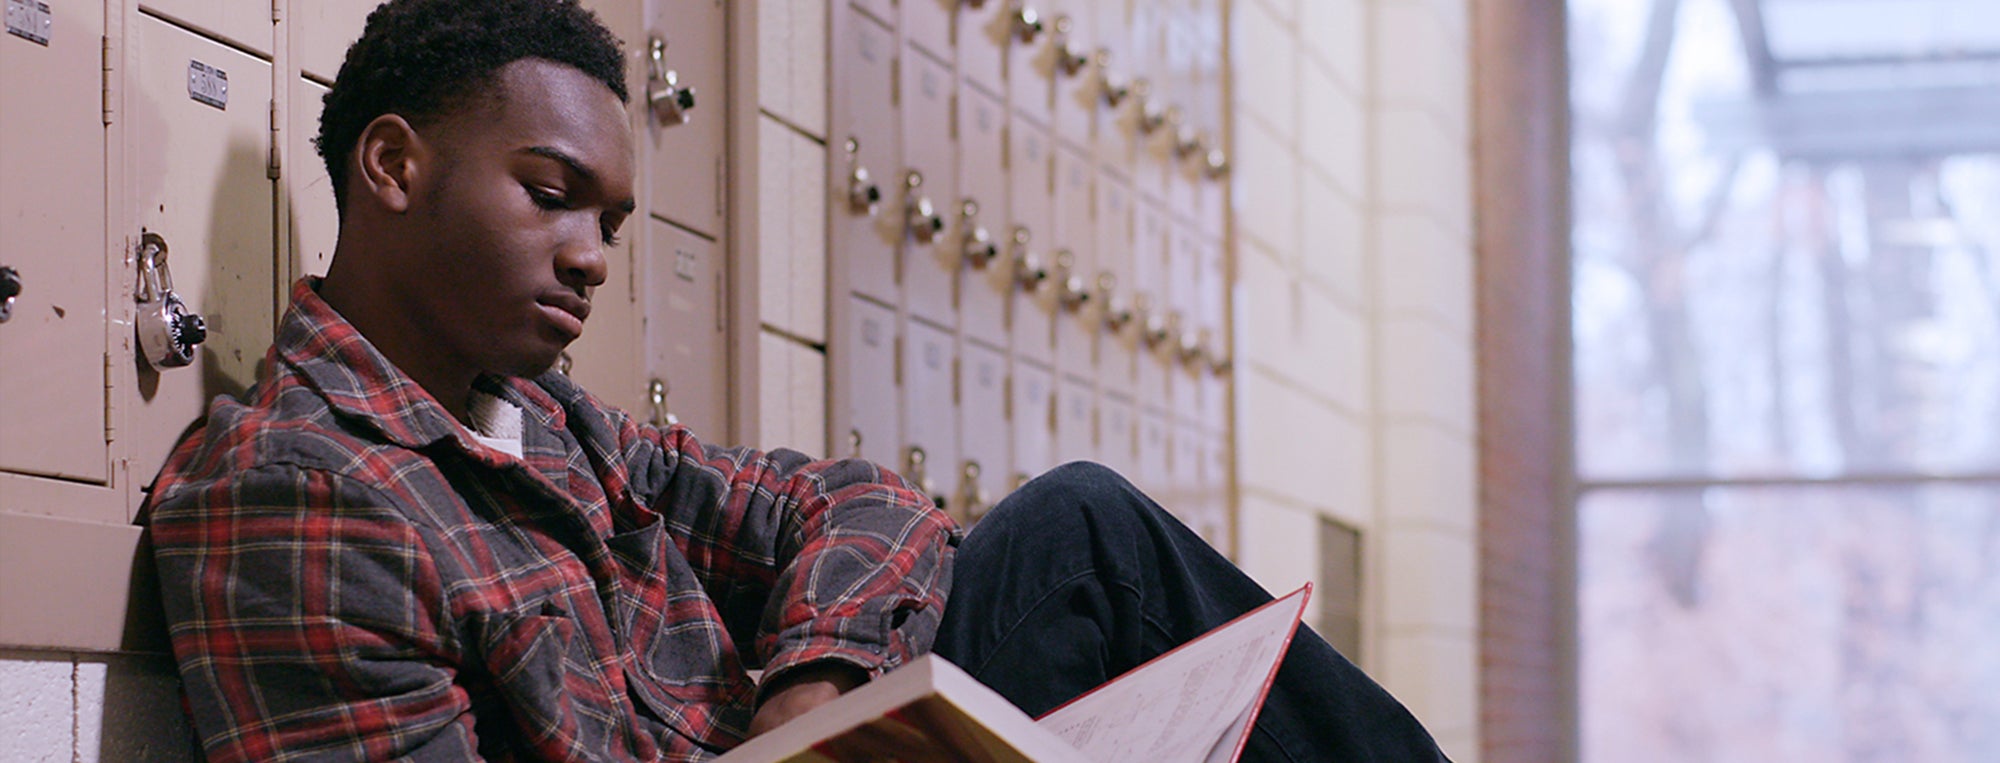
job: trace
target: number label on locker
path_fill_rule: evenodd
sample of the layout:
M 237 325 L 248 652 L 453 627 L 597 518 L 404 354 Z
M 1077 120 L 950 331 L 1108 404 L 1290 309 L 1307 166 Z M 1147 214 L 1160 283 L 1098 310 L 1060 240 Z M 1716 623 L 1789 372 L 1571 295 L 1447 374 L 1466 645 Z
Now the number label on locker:
M 0 240 L 0 303 L 7 316 L 0 323 L 0 387 L 0 470 L 104 483 L 109 478 L 105 397 L 105 319 L 123 314 L 123 308 L 107 310 L 106 161 L 101 101 L 103 2 L 61 4 L 61 18 L 51 20 L 39 2 L 33 13 L 9 0 L 8 24 L 39 36 L 0 37 L 0 117 L 0 207 L 7 219 Z M 125 516 L 99 518 L 121 524 Z
M 141 231 L 154 234 L 165 250 L 175 293 L 206 323 L 206 340 L 194 348 L 190 367 L 160 369 L 142 365 L 141 384 L 158 383 L 152 396 L 133 395 L 126 421 L 132 474 L 155 472 L 186 424 L 200 415 L 213 395 L 238 393 L 254 382 L 254 370 L 272 341 L 275 312 L 276 250 L 273 217 L 275 186 L 268 173 L 273 76 L 267 62 L 143 14 L 129 31 L 131 62 L 128 75 L 126 169 L 133 223 L 132 240 L 137 252 Z M 228 109 L 190 96 L 190 84 L 211 100 L 220 91 L 210 83 L 190 83 L 188 73 L 193 61 L 229 73 Z
M 917 484 L 943 508 L 952 509 L 950 495 L 957 483 L 958 445 L 958 414 L 954 406 L 954 339 L 950 332 L 932 327 L 920 321 L 911 321 L 906 326 L 906 348 L 903 359 L 905 369 L 903 394 L 905 430 L 903 458 L 894 463 L 906 478 Z

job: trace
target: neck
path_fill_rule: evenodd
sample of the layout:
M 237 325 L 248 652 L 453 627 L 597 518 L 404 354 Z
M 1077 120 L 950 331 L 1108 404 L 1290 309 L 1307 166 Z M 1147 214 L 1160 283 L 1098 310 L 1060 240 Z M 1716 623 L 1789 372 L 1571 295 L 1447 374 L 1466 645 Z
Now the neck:
M 398 302 L 386 284 L 367 275 L 383 272 L 388 263 L 360 263 L 376 252 L 349 251 L 348 236 L 342 236 L 328 273 L 318 289 L 319 297 L 358 330 L 391 364 L 410 377 L 459 422 L 470 426 L 469 407 L 472 385 L 479 373 L 478 369 L 441 354 L 421 340 L 426 330 L 419 316 L 414 316 Z

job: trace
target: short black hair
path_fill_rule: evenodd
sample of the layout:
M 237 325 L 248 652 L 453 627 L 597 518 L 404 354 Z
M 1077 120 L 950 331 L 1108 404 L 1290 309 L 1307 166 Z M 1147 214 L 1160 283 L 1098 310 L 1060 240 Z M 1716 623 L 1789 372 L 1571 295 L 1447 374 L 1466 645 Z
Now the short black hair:
M 576 0 L 388 0 L 369 14 L 363 34 L 349 49 L 334 84 L 326 94 L 316 145 L 327 166 L 338 209 L 344 215 L 349 158 L 364 128 L 381 115 L 394 113 L 420 127 L 459 107 L 504 66 L 528 57 L 571 66 L 608 86 L 624 102 L 630 103 L 624 77 L 622 45 L 592 11 L 582 8 Z

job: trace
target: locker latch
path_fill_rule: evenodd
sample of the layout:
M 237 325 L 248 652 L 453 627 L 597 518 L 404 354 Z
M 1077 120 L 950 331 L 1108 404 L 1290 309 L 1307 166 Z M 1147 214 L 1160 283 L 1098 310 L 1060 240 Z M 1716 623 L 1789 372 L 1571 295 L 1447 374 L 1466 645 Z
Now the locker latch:
M 1090 62 L 1090 56 L 1073 44 L 1072 38 L 1074 23 L 1071 17 L 1065 14 L 1057 16 L 1054 23 L 1055 31 L 1052 43 L 1055 55 L 1056 68 L 1065 75 L 1074 76 L 1084 69 Z
M 1103 311 L 1103 320 L 1105 328 L 1114 335 L 1122 334 L 1127 326 L 1131 324 L 1136 316 L 1133 307 L 1127 299 L 1117 291 L 1117 279 L 1114 273 L 1106 271 L 1099 274 L 1097 281 L 1097 288 Z
M 919 192 L 923 182 L 922 174 L 914 169 L 906 173 L 906 202 L 905 215 L 907 228 L 919 244 L 932 244 L 937 235 L 945 230 L 946 222 L 942 216 L 937 213 L 935 206 L 928 196 Z
M 963 463 L 961 475 L 962 516 L 968 520 L 976 520 L 986 513 L 990 505 L 990 494 L 981 484 L 982 469 L 978 461 L 969 459 Z
M 999 256 L 999 249 L 986 228 L 977 224 L 978 204 L 974 199 L 968 198 L 962 201 L 960 212 L 962 221 L 961 227 L 963 231 L 962 258 L 974 268 L 982 269 Z
M 906 472 L 904 476 L 932 501 L 937 508 L 944 509 L 947 505 L 947 497 L 936 491 L 934 482 L 927 473 L 927 454 L 921 446 L 911 445 L 906 452 Z
M 1092 293 L 1086 286 L 1085 280 L 1075 272 L 1075 256 L 1070 249 L 1061 249 L 1055 255 L 1055 279 L 1057 291 L 1056 298 L 1061 305 L 1073 312 L 1081 311 L 1092 299 Z
M 1044 26 L 1039 14 L 1035 9 L 1023 2 L 1018 4 L 1012 16 L 1011 27 L 1013 32 L 1023 44 L 1032 44 L 1038 36 L 1042 33 Z
M 1040 259 L 1029 247 L 1031 240 L 1031 231 L 1024 226 L 1017 226 L 1013 229 L 1011 252 L 1014 280 L 1025 292 L 1036 293 L 1050 276 Z
M 879 187 L 873 180 L 868 170 L 859 164 L 859 144 L 857 139 L 850 137 L 845 144 L 845 151 L 848 157 L 849 169 L 847 195 L 850 206 L 853 211 L 871 216 L 875 215 L 882 195 Z
M 648 400 L 651 410 L 650 423 L 655 426 L 671 426 L 679 423 L 678 417 L 669 410 L 667 401 L 669 389 L 668 384 L 661 378 L 652 378 L 648 386 Z
M 663 126 L 673 126 L 687 123 L 691 117 L 689 113 L 696 105 L 696 93 L 692 87 L 679 86 L 677 71 L 666 67 L 665 54 L 668 43 L 662 36 L 655 35 L 650 38 L 650 52 L 648 101 L 656 120 Z
M 23 283 L 17 271 L 10 267 L 0 266 L 0 323 L 6 323 L 10 318 L 18 296 L 23 292 Z
M 1113 72 L 1110 67 L 1110 51 L 1106 48 L 1098 48 L 1094 57 L 1101 97 L 1107 106 L 1117 109 L 1131 92 L 1132 88 L 1126 78 Z
M 190 311 L 174 290 L 168 262 L 169 247 L 163 237 L 153 232 L 144 232 L 139 247 L 139 287 L 137 296 L 138 310 L 136 329 L 142 353 L 149 364 L 158 369 L 188 366 L 192 363 L 196 348 L 207 339 L 207 328 L 203 317 Z
M 1132 95 L 1139 98 L 1137 120 L 1137 126 L 1142 133 L 1150 135 L 1156 132 L 1168 123 L 1174 111 L 1153 96 L 1150 80 L 1142 78 L 1134 81 L 1131 89 Z
M 1140 327 L 1140 337 L 1147 347 L 1156 348 L 1166 341 L 1172 330 L 1169 317 L 1162 311 L 1155 309 L 1150 294 L 1142 293 L 1136 296 L 1136 310 Z

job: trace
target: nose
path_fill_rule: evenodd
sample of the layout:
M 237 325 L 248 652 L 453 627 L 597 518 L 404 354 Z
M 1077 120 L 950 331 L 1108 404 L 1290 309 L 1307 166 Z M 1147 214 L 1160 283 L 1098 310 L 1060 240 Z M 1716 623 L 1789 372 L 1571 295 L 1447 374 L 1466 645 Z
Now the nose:
M 565 246 L 558 254 L 555 264 L 558 278 L 564 285 L 580 290 L 596 287 L 605 282 L 608 276 L 608 263 L 603 251 L 608 247 L 594 234 Z

